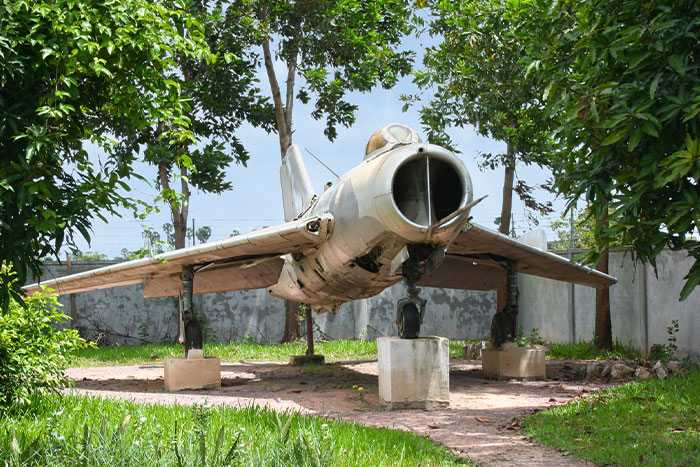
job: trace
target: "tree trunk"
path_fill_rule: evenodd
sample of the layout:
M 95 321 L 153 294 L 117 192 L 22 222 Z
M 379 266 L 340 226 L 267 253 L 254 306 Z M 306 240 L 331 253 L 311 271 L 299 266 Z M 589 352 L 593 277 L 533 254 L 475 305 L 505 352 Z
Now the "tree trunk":
M 499 232 L 505 235 L 509 235 L 511 230 L 511 220 L 512 204 L 513 188 L 515 168 L 515 162 L 510 144 L 507 145 L 507 159 L 505 167 L 504 182 L 503 186 L 501 220 L 499 228 Z
M 274 69 L 274 65 L 270 48 L 269 38 L 265 38 L 262 44 L 265 67 L 272 94 L 282 159 L 292 143 L 292 110 L 294 98 L 294 79 L 296 72 L 297 53 L 293 53 L 292 58 L 288 64 L 285 101 L 283 103 L 281 92 Z M 299 313 L 299 304 L 285 300 L 285 328 L 282 342 L 293 342 L 300 338 Z
M 596 289 L 595 333 L 596 348 L 608 350 L 612 350 L 613 346 L 612 337 L 609 287 L 605 287 Z M 609 248 L 605 246 L 603 255 L 596 266 L 596 270 L 607 274 L 609 270 Z M 606 227 L 608 226 L 608 212 L 607 207 L 600 222 Z
M 169 205 L 173 222 L 174 235 L 175 239 L 175 249 L 180 249 L 185 247 L 188 211 L 189 207 L 190 192 L 189 187 L 186 181 L 187 177 L 187 169 L 184 167 L 180 167 L 181 179 L 181 191 L 184 197 L 181 205 L 169 200 Z M 171 190 L 168 167 L 162 164 L 158 166 L 159 179 L 162 189 Z M 178 311 L 178 332 L 177 341 L 181 344 L 185 345 L 185 324 L 180 311 Z M 183 309 L 179 305 L 178 310 Z
M 285 309 L 286 313 L 285 320 L 285 326 L 284 335 L 282 341 L 283 343 L 290 342 L 294 342 L 300 338 L 300 329 L 298 317 L 299 315 L 299 304 L 291 301 L 285 301 Z

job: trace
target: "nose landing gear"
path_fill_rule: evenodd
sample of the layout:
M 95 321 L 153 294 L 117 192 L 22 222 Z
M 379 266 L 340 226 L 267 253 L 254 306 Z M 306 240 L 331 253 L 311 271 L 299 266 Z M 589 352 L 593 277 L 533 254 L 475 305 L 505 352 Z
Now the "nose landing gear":
M 398 301 L 397 306 L 397 319 L 396 323 L 398 327 L 400 337 L 404 339 L 413 339 L 417 338 L 419 333 L 425 311 L 427 300 L 419 298 L 420 289 L 416 288 L 414 284 L 408 283 L 408 297 Z

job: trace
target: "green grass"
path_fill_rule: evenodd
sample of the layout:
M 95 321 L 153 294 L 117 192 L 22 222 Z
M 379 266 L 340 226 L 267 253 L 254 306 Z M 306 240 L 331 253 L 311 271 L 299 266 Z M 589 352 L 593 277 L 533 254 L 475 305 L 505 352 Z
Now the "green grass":
M 253 466 L 391 466 L 395 465 L 448 466 L 473 463 L 455 457 L 443 447 L 415 434 L 401 431 L 366 427 L 357 424 L 287 413 L 280 415 L 268 410 L 256 408 L 237 410 L 222 407 L 141 405 L 135 403 L 90 397 L 53 395 L 41 397 L 34 412 L 4 417 L 0 422 L 0 465 L 14 466 L 27 465 L 56 466 L 121 466 L 230 465 Z M 230 463 L 222 462 L 229 453 Z
M 136 346 L 116 346 L 82 349 L 73 355 L 70 362 L 70 366 L 100 366 L 154 364 L 162 363 L 163 358 L 183 355 L 183 346 L 176 344 L 149 344 Z M 223 362 L 267 362 L 288 361 L 291 355 L 304 355 L 307 346 L 303 343 L 283 344 L 260 344 L 248 342 L 204 344 L 205 354 L 219 357 Z M 316 353 L 324 355 L 327 361 L 377 359 L 376 341 L 347 340 L 337 340 L 326 342 L 317 343 L 315 347 Z M 455 358 L 461 358 L 464 341 L 450 341 L 450 357 Z
M 563 344 L 551 343 L 551 349 L 547 354 L 547 359 L 566 360 L 564 359 L 587 360 L 605 360 L 619 358 L 633 360 L 644 360 L 644 357 L 640 351 L 623 345 L 619 343 L 615 343 L 612 350 L 602 350 L 596 349 L 593 342 L 580 342 L 576 344 Z
M 700 370 L 696 369 L 687 375 L 666 380 L 654 380 L 628 383 L 580 400 L 535 415 L 525 420 L 523 426 L 525 433 L 544 444 L 563 450 L 597 464 L 629 466 L 643 465 L 658 466 L 700 466 Z

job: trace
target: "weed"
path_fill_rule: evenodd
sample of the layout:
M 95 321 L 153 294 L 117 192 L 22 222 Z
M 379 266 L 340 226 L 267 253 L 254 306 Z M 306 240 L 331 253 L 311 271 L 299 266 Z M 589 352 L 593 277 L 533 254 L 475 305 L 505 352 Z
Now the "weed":
M 516 342 L 518 346 L 538 345 L 542 345 L 545 343 L 544 339 L 540 336 L 537 328 L 533 328 L 527 335 L 524 335 L 522 327 L 518 327 L 516 335 Z

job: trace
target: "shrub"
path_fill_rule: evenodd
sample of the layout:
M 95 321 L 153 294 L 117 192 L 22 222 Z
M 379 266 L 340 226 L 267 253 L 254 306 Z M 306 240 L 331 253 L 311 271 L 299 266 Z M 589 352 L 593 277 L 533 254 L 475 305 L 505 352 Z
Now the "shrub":
M 68 385 L 69 381 L 64 371 L 68 361 L 68 354 L 73 350 L 87 347 L 86 343 L 75 330 L 57 330 L 55 325 L 70 319 L 59 310 L 61 306 L 56 296 L 44 290 L 25 299 L 22 304 L 9 296 L 7 312 L 0 314 L 0 414 L 13 410 L 27 409 L 31 404 L 32 396 L 38 392 L 52 392 Z M 3 263 L 0 267 L 0 277 L 9 282 L 3 290 L 8 290 L 16 279 L 9 266 Z

